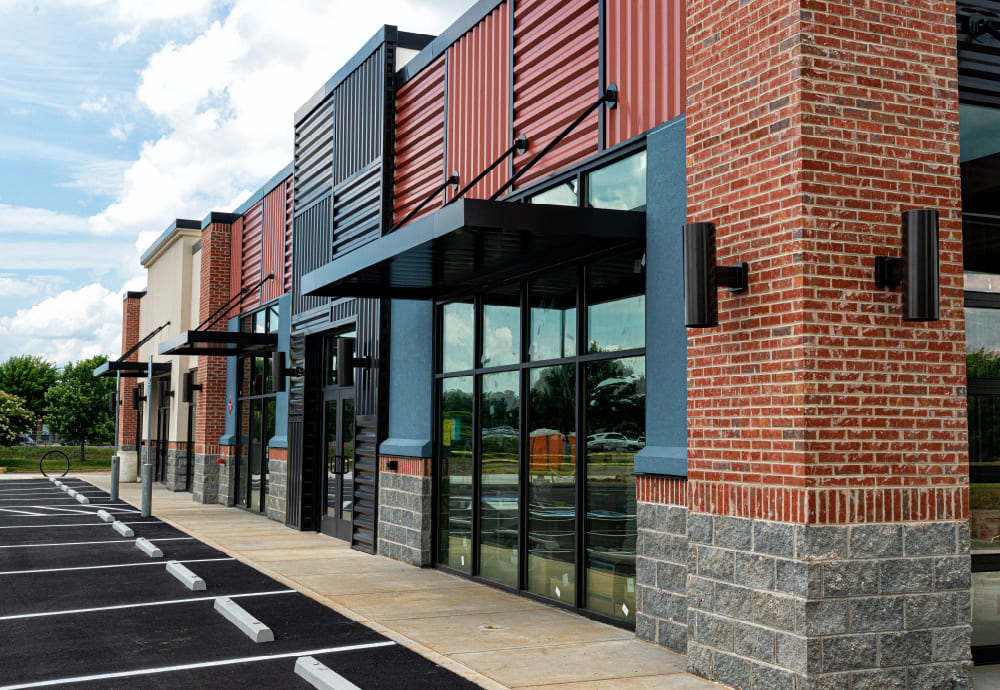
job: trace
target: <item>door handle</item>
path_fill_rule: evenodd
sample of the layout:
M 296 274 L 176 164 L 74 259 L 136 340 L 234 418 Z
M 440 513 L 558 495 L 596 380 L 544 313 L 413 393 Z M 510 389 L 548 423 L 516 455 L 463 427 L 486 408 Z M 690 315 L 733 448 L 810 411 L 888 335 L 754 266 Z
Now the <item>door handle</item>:
M 334 474 L 342 474 L 345 472 L 344 463 L 344 455 L 334 455 Z

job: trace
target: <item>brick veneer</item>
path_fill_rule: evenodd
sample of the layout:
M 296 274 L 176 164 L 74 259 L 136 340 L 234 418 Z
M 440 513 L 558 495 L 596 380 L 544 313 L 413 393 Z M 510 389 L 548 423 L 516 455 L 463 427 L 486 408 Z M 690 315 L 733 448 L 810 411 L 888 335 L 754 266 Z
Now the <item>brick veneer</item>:
M 778 2 L 736 4 L 719 0 L 688 0 L 687 12 L 687 219 L 717 223 L 719 263 L 750 262 L 750 290 L 737 296 L 721 292 L 718 328 L 688 331 L 689 568 L 689 663 L 691 670 L 732 685 L 891 682 L 917 687 L 934 677 L 968 676 L 968 577 L 952 573 L 940 589 L 935 574 L 912 600 L 860 575 L 896 567 L 885 560 L 925 557 L 968 568 L 968 485 L 955 2 Z M 911 324 L 901 321 L 900 292 L 877 290 L 872 279 L 875 255 L 899 255 L 901 211 L 930 207 L 941 211 L 941 321 Z M 820 534 L 847 545 L 864 532 L 870 526 L 875 547 L 814 553 L 805 535 Z M 919 553 L 905 550 L 906 537 L 935 524 L 952 538 L 938 540 Z M 868 587 L 813 587 L 834 577 L 861 577 Z M 779 593 L 774 570 L 780 566 L 803 578 Z M 801 621 L 760 614 L 779 604 L 803 612 Z M 920 606 L 929 602 L 948 611 L 915 625 Z M 777 554 L 776 533 L 798 540 Z M 762 576 L 738 581 L 740 563 Z M 778 633 L 796 654 L 777 653 Z M 891 652 L 913 641 L 913 654 Z M 728 597 L 719 611 L 719 590 Z
M 198 356 L 198 382 L 202 387 L 196 396 L 196 413 L 194 447 L 195 459 L 193 497 L 197 502 L 212 503 L 219 501 L 219 464 L 220 450 L 219 441 L 225 430 L 227 358 L 215 356 Z M 203 322 L 226 303 L 230 297 L 231 224 L 223 222 L 209 222 L 203 227 L 200 260 L 200 290 L 199 323 Z M 210 330 L 226 331 L 227 319 L 224 315 Z
M 132 391 L 137 384 L 137 379 L 133 377 L 122 377 L 120 381 L 119 397 L 120 405 L 119 409 L 118 442 L 120 450 L 136 451 L 136 435 L 137 411 L 132 408 Z M 134 346 L 140 340 L 139 323 L 141 307 L 141 293 L 127 293 L 123 300 L 122 337 L 122 354 Z M 138 362 L 138 353 L 134 351 L 125 361 Z

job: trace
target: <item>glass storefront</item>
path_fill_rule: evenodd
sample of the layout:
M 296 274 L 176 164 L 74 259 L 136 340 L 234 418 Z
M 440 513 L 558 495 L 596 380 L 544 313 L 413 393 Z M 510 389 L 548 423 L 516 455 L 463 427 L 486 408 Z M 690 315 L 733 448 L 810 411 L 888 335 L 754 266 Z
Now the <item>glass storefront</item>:
M 275 433 L 276 397 L 273 389 L 271 355 L 239 357 L 238 362 L 238 401 L 239 449 L 236 468 L 236 480 L 234 501 L 236 505 L 257 512 L 266 512 L 269 451 L 268 443 Z M 275 304 L 241 317 L 240 323 L 242 332 L 270 333 L 277 332 L 279 326 L 278 308 Z
M 627 623 L 635 622 L 636 509 L 634 455 L 643 447 L 645 436 L 645 388 L 644 271 L 641 250 L 621 256 L 607 256 L 488 291 L 467 300 L 442 304 L 438 310 L 439 337 L 437 388 L 437 560 L 442 565 L 514 589 L 518 589 Z M 577 443 L 579 429 L 584 429 L 585 443 Z

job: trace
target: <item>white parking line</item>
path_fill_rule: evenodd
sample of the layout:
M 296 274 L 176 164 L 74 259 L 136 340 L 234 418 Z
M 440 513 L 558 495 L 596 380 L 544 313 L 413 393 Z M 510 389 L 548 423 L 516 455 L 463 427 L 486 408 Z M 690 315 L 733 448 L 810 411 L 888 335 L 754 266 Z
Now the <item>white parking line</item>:
M 14 685 L 0 686 L 0 690 L 16 690 L 57 685 L 67 683 L 76 683 L 173 672 L 280 659 L 370 649 L 396 645 L 393 641 L 380 642 L 345 646 L 268 655 L 238 658 L 147 669 L 138 669 L 114 673 L 98 674 Z
M 110 544 L 115 543 L 129 543 L 134 544 L 136 540 L 130 539 L 123 540 L 110 540 L 77 542 L 51 543 L 11 545 L 0 545 L 0 549 L 28 548 L 35 547 L 77 546 L 78 545 Z M 194 537 L 173 537 L 171 538 L 156 538 L 150 541 L 158 542 L 165 541 L 194 540 Z
M 194 602 L 213 601 L 221 595 L 211 595 L 213 596 L 192 597 L 181 599 L 166 600 L 138 603 L 57 611 L 10 615 L 0 617 L 0 621 L 35 618 L 107 611 L 180 604 L 184 604 Z M 297 592 L 292 589 L 227 595 L 229 599 L 289 594 Z M 158 562 L 153 565 L 162 565 L 162 562 Z
M 17 510 L 6 508 L 0 508 L 0 512 L 11 513 L 24 516 L 24 515 L 31 516 L 43 516 L 46 514 L 21 510 Z
M 33 574 L 88 570 L 107 569 L 135 567 L 158 565 L 163 566 L 160 562 L 153 561 L 136 563 L 70 567 L 11 571 L 0 571 L 0 576 L 9 575 Z M 233 557 L 220 557 L 213 558 L 182 560 L 176 561 L 180 563 L 194 563 L 207 562 L 230 561 L 237 560 Z
M 78 527 L 93 527 L 106 528 L 108 523 L 100 522 L 85 522 L 81 523 L 59 524 L 52 525 L 50 524 L 36 525 L 14 525 L 0 526 L 0 530 L 9 529 L 22 529 L 55 528 Z M 144 521 L 119 521 L 129 525 L 138 524 L 148 525 L 159 524 L 164 524 L 159 520 L 148 520 Z

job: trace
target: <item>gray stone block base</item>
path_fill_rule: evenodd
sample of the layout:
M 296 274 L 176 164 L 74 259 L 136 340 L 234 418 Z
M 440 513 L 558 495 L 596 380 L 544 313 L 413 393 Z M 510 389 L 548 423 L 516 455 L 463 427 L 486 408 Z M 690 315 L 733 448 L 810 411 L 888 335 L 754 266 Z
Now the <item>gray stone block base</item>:
M 288 462 L 279 460 L 268 460 L 268 467 L 266 513 L 268 518 L 282 523 L 286 522 L 287 508 L 287 474 Z
M 188 450 L 168 450 L 166 459 L 165 480 L 165 485 L 168 490 L 173 491 L 182 491 L 186 490 L 186 480 L 188 456 Z
M 218 502 L 219 490 L 219 473 L 218 454 L 204 454 L 194 453 L 194 464 L 192 490 L 192 501 L 203 504 L 213 504 Z
M 687 633 L 688 628 L 687 565 L 689 555 L 687 529 L 688 510 L 684 507 L 637 502 L 636 605 L 636 634 L 639 638 L 682 654 L 686 653 L 688 644 Z
M 378 554 L 420 567 L 432 565 L 431 543 L 432 506 L 430 477 L 414 476 L 389 472 L 381 472 L 379 480 L 379 493 Z
M 690 513 L 688 517 L 688 671 L 733 688 L 947 688 L 972 686 L 970 568 L 968 523 L 959 521 L 825 526 L 809 526 Z

